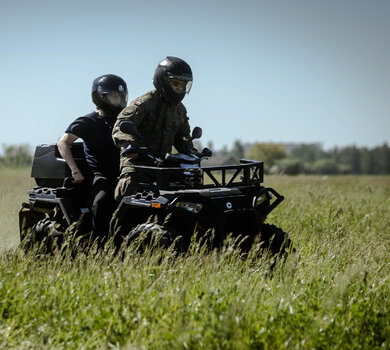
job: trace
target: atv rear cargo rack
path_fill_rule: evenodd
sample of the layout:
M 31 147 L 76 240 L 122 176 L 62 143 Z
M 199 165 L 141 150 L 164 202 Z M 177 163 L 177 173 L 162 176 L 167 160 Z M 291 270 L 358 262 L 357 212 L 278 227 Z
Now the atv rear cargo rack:
M 263 183 L 263 162 L 244 159 L 240 159 L 240 164 L 210 167 L 192 168 L 178 168 L 139 166 L 134 166 L 135 170 L 133 177 L 139 188 L 152 186 L 162 190 L 175 190 L 193 188 L 193 189 L 226 187 L 247 186 Z

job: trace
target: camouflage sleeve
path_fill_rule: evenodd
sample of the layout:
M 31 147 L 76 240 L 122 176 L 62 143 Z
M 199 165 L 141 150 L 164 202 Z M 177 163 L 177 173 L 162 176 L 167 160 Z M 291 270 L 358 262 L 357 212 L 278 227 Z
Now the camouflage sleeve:
M 139 146 L 139 141 L 135 136 L 128 134 L 124 133 L 120 130 L 120 126 L 121 122 L 126 121 L 130 121 L 137 125 L 138 127 L 143 117 L 143 112 L 142 105 L 131 104 L 127 107 L 118 115 L 117 120 L 113 128 L 112 138 L 116 146 L 122 150 L 130 145 L 135 146 Z
M 190 131 L 189 119 L 187 116 L 186 110 L 183 105 L 182 118 L 182 119 L 180 127 L 175 137 L 174 143 L 174 147 L 180 152 L 183 153 L 187 153 L 193 149 L 193 144 L 191 140 Z

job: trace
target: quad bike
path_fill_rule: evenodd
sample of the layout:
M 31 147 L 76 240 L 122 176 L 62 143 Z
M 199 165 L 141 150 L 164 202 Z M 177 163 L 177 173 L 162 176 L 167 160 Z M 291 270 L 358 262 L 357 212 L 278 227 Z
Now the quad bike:
M 36 147 L 32 166 L 31 175 L 36 181 L 37 186 L 27 192 L 28 196 L 28 202 L 23 202 L 19 215 L 19 223 L 20 239 L 23 247 L 26 251 L 36 244 L 44 244 L 45 250 L 50 251 L 63 244 L 65 231 L 73 225 L 80 232 L 86 233 L 92 230 L 92 220 L 90 210 L 89 185 L 88 181 L 78 184 L 73 183 L 70 169 L 58 151 L 56 144 L 44 144 Z M 86 177 L 90 179 L 92 174 L 85 160 L 82 142 L 76 142 L 71 147 L 72 153 L 79 168 Z
M 263 248 L 268 248 L 274 255 L 288 247 L 288 242 L 283 231 L 279 227 L 265 223 L 267 215 L 283 201 L 284 197 L 271 188 L 263 187 L 263 162 L 243 159 L 236 165 L 208 167 L 201 167 L 200 162 L 205 158 L 211 156 L 211 151 L 206 148 L 201 152 L 192 152 L 192 154 L 169 154 L 163 159 L 154 155 L 145 147 L 136 148 L 128 147 L 121 154 L 136 154 L 151 158 L 156 166 L 136 166 L 131 180 L 137 184 L 133 194 L 123 198 L 113 216 L 110 226 L 110 234 L 117 247 L 143 237 L 145 243 L 157 237 L 159 244 L 167 247 L 173 245 L 179 251 L 186 251 L 195 235 L 197 239 L 207 241 L 211 248 L 220 246 L 229 235 L 237 239 L 242 250 L 247 251 L 251 248 L 255 239 L 259 239 Z M 87 184 L 75 185 L 72 180 L 69 168 L 61 157 L 55 145 L 41 145 L 36 148 L 31 176 L 34 177 L 38 186 L 28 192 L 29 201 L 23 204 L 19 215 L 21 240 L 27 249 L 36 243 L 44 241 L 48 250 L 61 245 L 64 239 L 64 232 L 71 226 L 76 226 L 82 235 L 92 229 L 91 224 Z M 75 143 L 71 149 L 81 171 L 87 172 L 87 166 L 83 156 L 81 143 Z M 136 126 L 129 122 L 122 122 L 121 131 L 130 134 L 138 135 Z M 201 128 L 193 128 L 192 139 L 201 137 Z

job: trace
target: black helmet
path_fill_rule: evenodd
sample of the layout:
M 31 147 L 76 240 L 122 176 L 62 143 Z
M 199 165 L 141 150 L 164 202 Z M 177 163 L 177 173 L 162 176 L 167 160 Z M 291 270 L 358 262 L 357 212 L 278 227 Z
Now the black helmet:
M 155 71 L 153 79 L 153 83 L 155 87 L 170 104 L 178 104 L 191 89 L 193 77 L 190 66 L 182 59 L 175 57 L 168 56 L 159 63 Z
M 111 74 L 106 74 L 108 75 L 103 75 L 97 78 L 93 81 L 92 90 L 92 99 L 95 105 L 104 112 L 111 116 L 117 116 L 127 104 L 127 100 L 128 96 L 127 86 L 124 80 L 118 76 Z M 110 101 L 108 94 L 115 94 L 120 96 L 120 100 L 116 102 Z

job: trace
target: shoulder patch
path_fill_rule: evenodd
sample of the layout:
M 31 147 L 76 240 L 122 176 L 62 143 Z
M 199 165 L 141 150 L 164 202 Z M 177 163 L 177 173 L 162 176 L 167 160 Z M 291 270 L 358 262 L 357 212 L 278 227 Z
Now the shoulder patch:
M 135 100 L 133 103 L 134 105 L 139 106 L 143 103 L 139 100 Z

